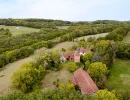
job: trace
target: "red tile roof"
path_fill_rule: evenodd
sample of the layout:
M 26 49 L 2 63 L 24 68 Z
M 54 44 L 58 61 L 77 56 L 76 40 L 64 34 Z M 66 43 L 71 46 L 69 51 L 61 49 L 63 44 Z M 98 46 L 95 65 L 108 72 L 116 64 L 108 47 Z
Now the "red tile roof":
M 72 83 L 75 85 L 79 86 L 79 87 L 81 90 L 82 94 L 89 94 L 87 95 L 92 94 L 98 91 L 99 90 L 97 86 L 96 85 L 87 72 L 80 68 L 81 69 L 76 70 L 74 73 L 74 75 L 71 79 Z
M 72 57 L 70 58 L 74 58 L 74 52 L 65 52 L 64 55 L 65 58 Z
M 83 53 L 90 52 L 90 50 L 85 49 L 82 47 L 78 50 Z

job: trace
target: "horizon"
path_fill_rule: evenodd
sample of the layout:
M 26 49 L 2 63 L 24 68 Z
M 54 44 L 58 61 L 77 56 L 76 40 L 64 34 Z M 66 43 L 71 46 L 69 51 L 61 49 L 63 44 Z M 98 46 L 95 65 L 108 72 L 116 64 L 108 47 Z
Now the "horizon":
M 0 3 L 0 9 L 4 9 L 1 13 L 0 18 L 8 18 L 19 19 L 36 18 L 45 19 L 60 20 L 76 22 L 77 21 L 88 21 L 105 20 L 109 20 L 124 21 L 128 21 L 130 20 L 129 15 L 130 17 L 129 5 L 130 7 L 130 1 L 128 0 L 95 0 L 97 1 L 93 0 L 89 1 L 90 0 L 79 0 L 81 1 L 75 0 L 38 0 L 40 1 L 32 0 L 1 0 Z

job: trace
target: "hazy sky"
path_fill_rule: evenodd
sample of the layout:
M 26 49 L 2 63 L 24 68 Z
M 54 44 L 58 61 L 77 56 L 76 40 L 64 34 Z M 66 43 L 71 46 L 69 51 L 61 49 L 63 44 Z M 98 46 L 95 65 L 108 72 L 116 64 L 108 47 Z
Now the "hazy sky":
M 0 18 L 36 18 L 55 19 L 59 19 L 73 21 L 91 21 L 100 19 L 105 20 L 103 19 L 116 20 L 130 20 L 130 0 L 0 0 Z

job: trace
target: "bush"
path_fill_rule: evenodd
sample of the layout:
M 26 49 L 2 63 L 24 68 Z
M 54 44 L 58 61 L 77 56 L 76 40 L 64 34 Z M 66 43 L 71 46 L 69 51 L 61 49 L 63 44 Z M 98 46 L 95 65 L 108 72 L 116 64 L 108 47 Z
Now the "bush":
M 25 96 L 23 92 L 16 90 L 18 91 L 14 91 L 10 93 L 2 95 L 1 97 L 0 95 L 0 100 L 25 100 Z
M 113 92 L 112 92 L 105 90 L 100 90 L 96 93 L 95 98 L 97 100 L 118 100 Z
M 76 69 L 77 71 L 77 67 L 76 64 L 74 62 L 68 62 L 66 65 L 69 71 L 74 72 Z

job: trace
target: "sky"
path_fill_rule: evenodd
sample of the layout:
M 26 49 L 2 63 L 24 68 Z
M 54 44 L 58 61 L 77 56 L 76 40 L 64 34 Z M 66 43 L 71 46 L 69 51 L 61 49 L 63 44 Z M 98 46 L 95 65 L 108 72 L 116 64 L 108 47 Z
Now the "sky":
M 130 21 L 130 0 L 0 0 L 0 18 L 35 18 L 54 19 L 71 21 L 86 21 L 103 20 L 115 20 L 126 21 Z

